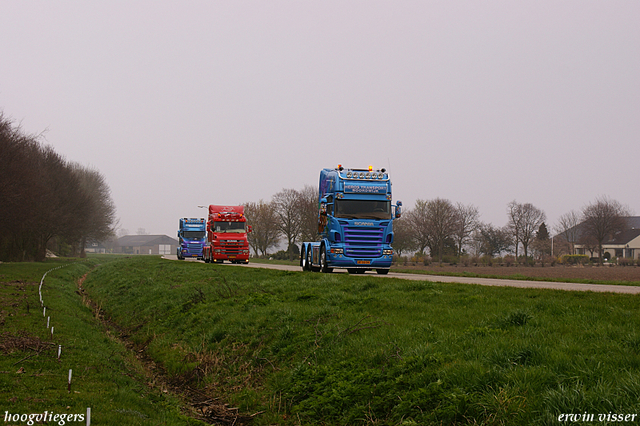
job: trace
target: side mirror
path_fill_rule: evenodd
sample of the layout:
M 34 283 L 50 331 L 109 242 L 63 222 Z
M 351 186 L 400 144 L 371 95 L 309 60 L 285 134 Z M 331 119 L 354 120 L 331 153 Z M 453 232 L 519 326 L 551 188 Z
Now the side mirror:
M 323 198 L 321 201 L 320 208 L 320 214 L 324 216 L 328 215 L 327 214 L 327 203 L 326 199 Z
M 403 202 L 399 201 L 396 203 L 395 210 L 395 218 L 397 219 L 401 217 L 402 211 L 402 203 Z
M 247 232 L 250 233 L 252 232 L 252 227 L 253 226 L 249 225 L 247 227 Z

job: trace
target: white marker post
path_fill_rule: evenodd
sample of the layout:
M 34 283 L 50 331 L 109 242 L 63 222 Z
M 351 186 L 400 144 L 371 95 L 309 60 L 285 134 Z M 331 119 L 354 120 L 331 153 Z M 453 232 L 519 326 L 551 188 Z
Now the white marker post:
M 51 339 L 53 339 L 54 328 L 52 325 L 51 330 Z
M 47 329 L 49 329 L 50 325 L 50 317 L 47 317 Z
M 46 315 L 46 307 L 44 307 L 43 310 L 43 317 L 47 316 Z
M 70 394 L 71 390 L 71 385 L 72 373 L 72 369 L 69 370 L 68 383 L 68 391 Z
M 86 419 L 86 426 L 90 426 L 91 414 L 91 408 L 89 407 L 87 408 Z
M 59 345 L 58 350 L 58 352 L 57 359 L 60 360 L 61 352 L 61 345 Z

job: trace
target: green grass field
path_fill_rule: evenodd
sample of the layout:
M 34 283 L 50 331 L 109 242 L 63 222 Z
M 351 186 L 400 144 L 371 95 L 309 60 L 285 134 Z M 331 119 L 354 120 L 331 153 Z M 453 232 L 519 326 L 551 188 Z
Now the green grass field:
M 174 393 L 193 389 L 212 400 L 229 403 L 255 425 L 432 425 L 443 424 L 500 425 L 559 425 L 558 416 L 570 414 L 594 415 L 594 421 L 576 424 L 621 424 L 605 416 L 640 413 L 640 300 L 637 296 L 431 283 L 376 277 L 277 271 L 189 262 L 177 262 L 142 256 L 107 260 L 94 269 L 83 284 L 86 294 L 134 348 L 128 351 L 104 333 L 104 327 L 81 301 L 73 281 L 99 262 L 95 259 L 53 272 L 56 281 L 48 289 L 48 298 L 67 301 L 56 310 L 75 309 L 67 315 L 74 320 L 68 339 L 80 339 L 80 329 L 86 328 L 97 346 L 75 343 L 77 354 L 87 352 L 85 376 L 94 380 L 82 394 L 66 395 L 65 369 L 61 370 L 62 390 L 40 389 L 32 394 L 57 410 L 64 406 L 63 398 L 84 398 L 78 407 L 93 406 L 96 413 L 139 413 L 151 420 L 154 408 L 166 418 L 139 424 L 188 424 L 178 408 L 180 400 L 144 384 L 145 378 L 130 353 L 143 353 L 163 372 Z M 1 371 L 19 368 L 9 366 L 29 353 L 19 351 L 2 357 Z M 42 312 L 29 314 L 23 321 L 42 322 Z M 32 401 L 20 401 L 22 411 L 37 405 Z M 4 271 L 5 265 L 0 265 L 1 281 L 13 280 Z M 113 374 L 127 383 L 114 389 Z M 111 361 L 108 367 L 98 368 L 100 356 Z M 25 381 L 11 370 L 3 376 Z M 46 361 L 49 369 L 57 372 L 55 361 Z M 19 388 L 11 383 L 3 391 Z M 15 320 L 7 316 L 5 327 Z
M 98 264 L 99 258 L 88 260 L 51 260 L 41 263 L 0 263 L 0 420 L 7 425 L 27 425 L 28 421 L 6 422 L 7 416 L 47 413 L 49 424 L 60 424 L 52 420 L 54 415 L 64 415 L 66 424 L 86 424 L 87 408 L 91 408 L 91 425 L 202 425 L 206 423 L 190 419 L 183 411 L 181 400 L 149 384 L 149 378 L 134 356 L 114 337 L 115 333 L 97 321 L 91 309 L 84 305 L 77 291 L 77 281 Z M 64 267 L 47 273 L 42 290 L 46 311 L 45 317 L 40 302 L 38 289 L 43 273 L 60 266 Z M 71 389 L 68 384 L 69 369 L 72 370 Z M 46 316 L 54 330 L 52 337 Z M 60 360 L 57 358 L 59 344 L 61 348 Z

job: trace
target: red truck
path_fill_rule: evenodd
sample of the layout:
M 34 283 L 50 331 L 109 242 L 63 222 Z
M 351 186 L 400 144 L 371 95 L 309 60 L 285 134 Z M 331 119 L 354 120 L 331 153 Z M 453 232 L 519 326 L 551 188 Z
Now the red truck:
M 246 225 L 246 218 L 244 214 L 244 206 L 228 206 L 210 205 L 206 231 L 207 229 L 207 241 L 203 251 L 204 259 L 206 263 L 221 263 L 225 260 L 229 260 L 233 263 L 249 263 L 249 246 L 247 237 L 247 233 L 251 231 L 251 227 Z

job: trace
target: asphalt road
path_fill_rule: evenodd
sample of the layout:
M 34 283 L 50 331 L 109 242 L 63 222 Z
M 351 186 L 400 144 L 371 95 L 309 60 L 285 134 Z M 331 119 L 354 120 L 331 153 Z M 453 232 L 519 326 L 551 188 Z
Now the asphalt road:
M 447 283 L 457 283 L 483 285 L 490 286 L 501 286 L 525 288 L 536 288 L 575 291 L 582 291 L 603 292 L 636 294 L 640 293 L 640 287 L 636 286 L 609 285 L 601 284 L 587 284 L 516 280 L 485 278 L 459 277 L 414 274 L 390 272 L 386 275 L 380 275 L 373 271 L 360 275 L 353 276 L 363 276 L 385 278 L 397 278 L 401 279 L 423 281 Z M 247 265 L 235 265 L 228 263 L 223 263 L 222 265 L 238 267 L 245 267 L 260 268 L 293 271 L 301 271 L 301 267 L 297 266 L 275 264 L 251 263 Z M 166 255 L 162 257 L 171 260 L 177 260 L 177 256 L 173 255 Z M 347 270 L 335 269 L 333 273 L 347 273 Z M 187 259 L 188 262 L 202 262 L 192 259 Z

